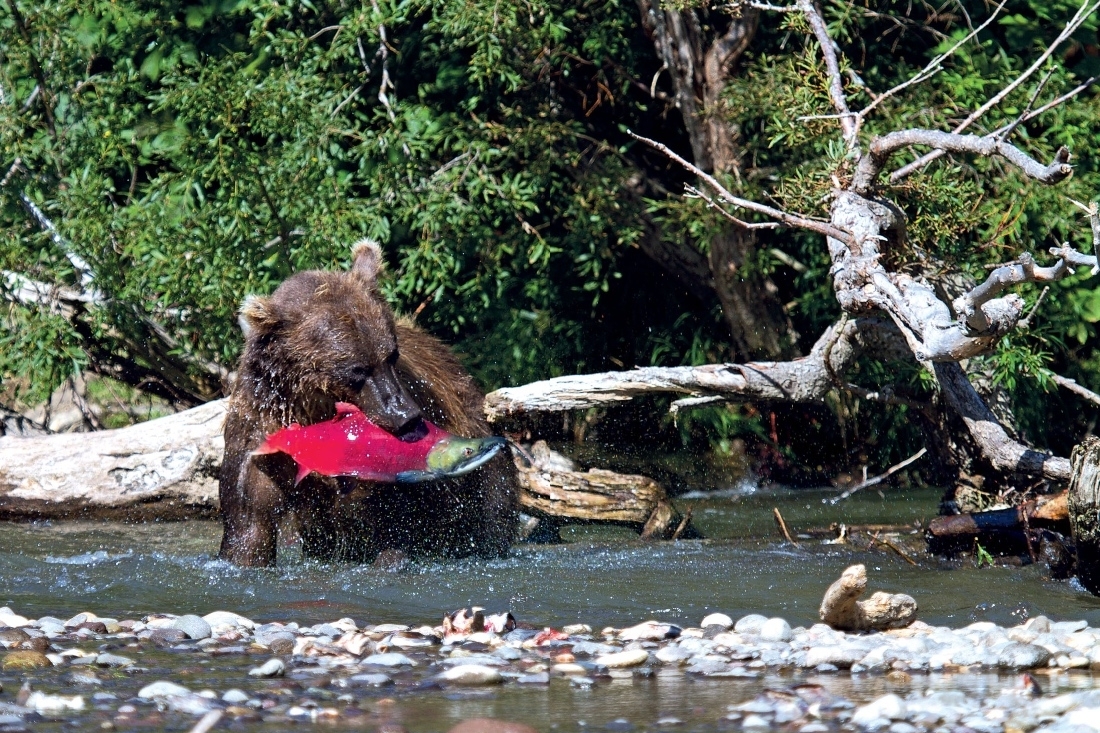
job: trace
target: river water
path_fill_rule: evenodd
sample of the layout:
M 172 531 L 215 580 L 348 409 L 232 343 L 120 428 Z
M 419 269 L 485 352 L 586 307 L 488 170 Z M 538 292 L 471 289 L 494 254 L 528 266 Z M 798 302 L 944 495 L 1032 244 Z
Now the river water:
M 1012 626 L 1041 613 L 1053 619 L 1085 619 L 1100 627 L 1100 601 L 1069 582 L 1047 580 L 1043 566 L 976 568 L 971 560 L 949 561 L 920 556 L 915 567 L 890 551 L 804 539 L 797 548 L 778 537 L 771 511 L 777 506 L 794 532 L 831 523 L 912 523 L 935 516 L 939 492 L 928 489 L 865 491 L 834 507 L 821 502 L 835 491 L 747 489 L 719 497 L 676 499 L 680 509 L 692 504 L 695 525 L 707 540 L 643 543 L 630 531 L 578 527 L 565 530 L 563 545 L 519 545 L 506 560 L 415 563 L 398 572 L 355 566 L 320 565 L 302 561 L 292 546 L 284 548 L 285 561 L 276 569 L 239 569 L 214 559 L 221 527 L 212 522 L 129 524 L 80 522 L 0 523 L 0 603 L 27 617 L 54 616 L 64 619 L 87 609 L 103 617 L 136 618 L 156 612 L 205 614 L 215 610 L 231 610 L 258 621 L 297 621 L 304 625 L 350 617 L 358 623 L 438 623 L 444 612 L 476 604 L 492 611 L 509 609 L 521 623 L 559 627 L 571 623 L 623 627 L 652 617 L 694 627 L 707 613 L 720 610 L 735 619 L 750 612 L 786 618 L 792 626 L 813 624 L 823 592 L 845 567 L 859 561 L 867 565 L 871 589 L 908 593 L 918 600 L 922 621 L 956 628 L 982 619 Z M 768 681 L 656 679 L 644 684 L 623 684 L 579 692 L 553 685 L 544 695 L 507 687 L 490 693 L 424 694 L 415 705 L 398 705 L 394 715 L 411 730 L 446 730 L 443 722 L 487 714 L 526 720 L 540 729 L 580 730 L 620 718 L 652 720 L 665 713 L 693 722 L 679 730 L 710 730 L 732 699 L 748 699 Z M 827 683 L 861 699 L 875 696 L 886 682 L 827 675 Z M 947 683 L 933 675 L 913 678 L 912 686 L 947 684 L 984 688 L 1002 683 L 995 675 L 972 675 Z M 0 676 L 9 693 L 19 685 L 11 672 Z M 1093 685 L 1090 673 L 1059 684 Z M 232 662 L 220 672 L 233 675 Z

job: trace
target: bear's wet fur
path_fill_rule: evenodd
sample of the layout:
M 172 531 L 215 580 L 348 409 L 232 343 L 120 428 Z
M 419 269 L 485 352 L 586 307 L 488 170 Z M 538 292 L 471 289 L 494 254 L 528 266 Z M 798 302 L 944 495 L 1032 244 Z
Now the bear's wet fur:
M 394 550 L 410 555 L 501 556 L 507 552 L 516 528 L 516 469 L 505 452 L 466 476 L 417 484 L 385 484 L 311 474 L 295 486 L 296 463 L 286 454 L 252 455 L 266 436 L 293 422 L 305 425 L 334 418 L 336 401 L 354 402 L 377 424 L 397 435 L 422 429 L 422 418 L 464 438 L 490 435 L 482 410 L 483 395 L 447 346 L 406 320 L 396 318 L 377 287 L 383 259 L 379 247 L 370 241 L 356 244 L 349 272 L 305 271 L 288 278 L 270 297 L 248 297 L 241 308 L 241 322 L 246 341 L 225 423 L 225 456 L 220 475 L 220 500 L 224 531 L 219 557 L 242 566 L 275 565 L 278 527 L 293 518 L 306 556 L 330 561 L 372 562 L 381 551 Z

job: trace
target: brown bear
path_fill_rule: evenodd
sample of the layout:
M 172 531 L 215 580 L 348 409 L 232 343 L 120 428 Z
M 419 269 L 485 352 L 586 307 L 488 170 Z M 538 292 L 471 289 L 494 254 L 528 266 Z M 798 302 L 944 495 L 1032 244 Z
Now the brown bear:
M 446 346 L 406 320 L 396 319 L 377 288 L 383 255 L 374 242 L 361 242 L 354 247 L 352 266 L 348 272 L 306 271 L 290 276 L 270 297 L 248 297 L 240 310 L 246 343 L 225 423 L 225 457 L 220 474 L 220 500 L 224 531 L 219 557 L 243 566 L 269 566 L 276 562 L 277 530 L 284 517 L 294 519 L 305 556 L 331 561 L 370 562 L 386 549 L 411 555 L 500 556 L 509 548 L 516 525 L 516 477 L 511 458 L 503 453 L 469 475 L 417 484 L 385 484 L 311 474 L 295 486 L 296 463 L 286 454 L 253 455 L 266 436 L 293 422 L 305 425 L 333 418 L 337 401 L 354 402 L 375 423 L 401 438 L 422 431 L 424 418 L 464 438 L 490 435 L 482 413 L 483 395 Z

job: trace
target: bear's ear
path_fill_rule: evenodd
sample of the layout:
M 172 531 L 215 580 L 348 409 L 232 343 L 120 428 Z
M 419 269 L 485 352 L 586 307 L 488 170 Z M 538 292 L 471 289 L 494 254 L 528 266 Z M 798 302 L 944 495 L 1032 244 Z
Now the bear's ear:
M 264 333 L 271 330 L 277 323 L 278 319 L 276 315 L 270 298 L 254 295 L 248 295 L 243 301 L 239 311 L 239 323 L 246 338 L 255 333 Z
M 377 242 L 371 239 L 363 239 L 352 245 L 352 262 L 351 271 L 361 277 L 371 289 L 376 287 L 378 278 L 384 267 L 382 253 L 380 246 Z

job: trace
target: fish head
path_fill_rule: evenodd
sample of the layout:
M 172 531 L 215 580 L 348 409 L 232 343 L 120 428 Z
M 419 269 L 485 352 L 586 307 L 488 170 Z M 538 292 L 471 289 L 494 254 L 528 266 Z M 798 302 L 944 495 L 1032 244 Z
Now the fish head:
M 504 438 L 494 436 L 468 439 L 455 436 L 450 436 L 437 442 L 428 453 L 426 463 L 427 471 L 442 476 L 459 476 L 470 472 L 478 468 L 494 457 L 507 442 Z

